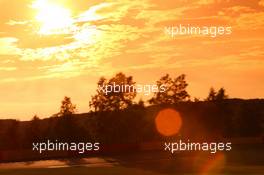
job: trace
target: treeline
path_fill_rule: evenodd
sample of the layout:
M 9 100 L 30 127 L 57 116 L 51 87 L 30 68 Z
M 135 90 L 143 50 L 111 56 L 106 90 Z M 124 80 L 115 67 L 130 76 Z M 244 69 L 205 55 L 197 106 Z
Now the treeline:
M 165 75 L 157 81 L 158 88 L 162 84 L 166 87 L 166 91 L 162 92 L 159 91 L 154 93 L 152 98 L 147 102 L 151 105 L 146 106 L 144 101 L 134 102 L 135 92 L 122 92 L 105 94 L 97 88 L 96 94 L 91 99 L 90 106 L 93 110 L 88 113 L 80 114 L 75 114 L 76 110 L 76 105 L 72 104 L 70 97 L 65 97 L 61 103 L 61 110 L 50 118 L 42 119 L 35 115 L 31 121 L 20 122 L 15 120 L 0 120 L 0 150 L 13 150 L 32 149 L 32 142 L 44 142 L 48 140 L 56 140 L 64 142 L 99 142 L 103 144 L 136 143 L 140 143 L 152 141 L 159 141 L 170 138 L 162 136 L 156 129 L 155 118 L 160 110 L 167 108 L 172 108 L 178 111 L 181 115 L 183 122 L 182 128 L 178 134 L 170 137 L 179 137 L 193 139 L 216 139 L 224 137 L 228 138 L 233 137 L 253 137 L 263 135 L 264 100 L 251 100 L 229 99 L 222 87 L 217 91 L 211 88 L 207 98 L 202 101 L 198 99 L 190 100 L 190 96 L 186 90 L 188 85 L 185 79 L 185 74 L 175 78 Z M 122 73 L 119 73 L 109 80 L 102 78 L 98 81 L 98 85 L 103 86 L 111 84 L 135 84 L 131 76 L 127 76 Z
M 92 96 L 89 102 L 90 111 L 100 112 L 101 111 L 116 111 L 125 109 L 134 105 L 138 105 L 142 106 L 149 105 L 173 105 L 181 102 L 200 101 L 221 101 L 228 98 L 224 88 L 220 88 L 217 92 L 214 88 L 210 88 L 209 95 L 203 100 L 196 98 L 192 100 L 189 94 L 186 89 L 188 85 L 185 79 L 187 77 L 183 74 L 173 79 L 168 73 L 160 78 L 156 83 L 155 88 L 151 87 L 148 87 L 147 91 L 153 91 L 153 97 L 146 101 L 143 101 L 141 98 L 138 102 L 134 102 L 138 92 L 133 89 L 136 85 L 136 82 L 134 81 L 132 76 L 127 76 L 121 72 L 112 77 L 109 80 L 103 77 L 100 78 L 97 84 L 96 94 Z M 65 96 L 63 100 L 61 105 L 61 109 L 59 113 L 54 115 L 62 116 L 74 114 L 76 111 L 76 105 L 72 104 L 70 97 Z M 137 89 L 144 93 L 145 89 Z M 119 92 L 114 88 L 119 86 Z M 120 87 L 125 87 L 121 92 Z M 111 86 L 111 90 L 107 89 Z

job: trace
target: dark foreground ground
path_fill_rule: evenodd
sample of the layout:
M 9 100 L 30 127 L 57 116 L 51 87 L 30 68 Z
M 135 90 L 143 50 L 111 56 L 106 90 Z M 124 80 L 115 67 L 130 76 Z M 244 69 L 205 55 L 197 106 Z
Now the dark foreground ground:
M 215 154 L 201 153 L 178 153 L 172 155 L 163 151 L 158 151 L 131 153 L 103 156 L 105 157 L 95 157 L 58 160 L 47 160 L 30 162 L 8 163 L 0 164 L 0 174 L 11 175 L 82 175 L 86 174 L 97 175 L 158 175 L 165 174 L 169 175 L 176 174 L 190 174 L 188 175 L 199 174 L 205 175 L 212 174 L 216 174 L 231 175 L 235 174 L 264 175 L 264 156 L 263 144 L 259 145 L 246 145 L 235 147 L 229 152 L 224 152 Z

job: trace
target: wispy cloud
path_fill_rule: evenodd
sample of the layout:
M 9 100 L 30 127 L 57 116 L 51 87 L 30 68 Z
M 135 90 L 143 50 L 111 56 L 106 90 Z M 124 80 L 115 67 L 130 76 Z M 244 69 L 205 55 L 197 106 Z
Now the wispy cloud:
M 17 44 L 18 39 L 13 37 L 2 37 L 4 38 L 0 38 L 0 55 L 14 55 L 19 54 L 20 50 L 21 49 L 17 48 L 16 44 Z
M 0 6 L 2 13 L 0 17 L 0 79 L 1 84 L 30 82 L 49 81 L 79 80 L 84 87 L 84 81 L 94 85 L 99 76 L 106 75 L 111 75 L 119 71 L 126 71 L 142 81 L 156 80 L 159 75 L 165 72 L 173 74 L 180 73 L 189 73 L 195 87 L 191 87 L 198 96 L 203 96 L 203 90 L 210 86 L 215 82 L 220 82 L 234 89 L 244 84 L 246 80 L 254 76 L 258 80 L 254 80 L 255 87 L 264 87 L 262 79 L 264 67 L 263 53 L 264 37 L 263 33 L 264 21 L 264 0 L 246 1 L 224 0 L 165 0 L 161 1 L 157 0 L 110 0 L 104 1 L 100 0 L 90 1 L 79 0 L 59 1 L 48 1 L 52 4 L 46 4 L 45 8 L 40 6 L 32 8 L 32 1 L 22 0 L 14 0 L 14 2 L 6 1 L 0 1 Z M 164 27 L 185 24 L 204 26 L 232 26 L 232 34 L 228 36 L 221 36 L 214 38 L 203 36 L 178 36 L 173 38 L 164 34 Z M 57 9 L 66 15 L 52 15 Z M 255 94 L 264 95 L 261 88 L 256 91 L 254 87 Z M 233 92 L 234 94 L 243 96 L 243 90 Z M 250 87 L 243 87 L 245 92 L 250 92 Z M 46 10 L 48 6 L 52 7 L 50 11 Z M 236 78 L 242 74 L 245 78 Z M 195 91 L 198 86 L 201 92 Z M 67 92 L 61 89 L 62 94 Z M 37 82 L 35 86 L 40 86 Z
M 0 67 L 0 71 L 13 71 L 18 69 L 15 67 Z

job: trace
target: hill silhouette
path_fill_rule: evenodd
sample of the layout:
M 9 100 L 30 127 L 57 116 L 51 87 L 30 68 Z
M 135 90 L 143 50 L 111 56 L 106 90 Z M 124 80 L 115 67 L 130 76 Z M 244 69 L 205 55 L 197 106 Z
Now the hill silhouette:
M 99 142 L 103 145 L 100 154 L 107 153 L 113 151 L 128 151 L 132 146 L 134 150 L 139 149 L 139 145 L 150 142 L 159 142 L 179 137 L 183 139 L 200 140 L 215 140 L 241 138 L 263 137 L 264 99 L 252 99 L 248 100 L 238 99 L 227 99 L 220 102 L 210 101 L 189 102 L 191 101 L 181 102 L 173 105 L 165 104 L 145 107 L 141 105 L 133 105 L 125 109 L 116 111 L 112 111 L 92 112 L 80 114 L 73 114 L 66 117 L 61 117 L 57 116 L 44 119 L 39 119 L 35 117 L 30 121 L 0 120 L 0 157 L 1 161 L 12 161 L 50 158 L 76 156 L 76 154 L 62 153 L 54 153 L 47 155 L 43 154 L 41 155 L 32 153 L 32 142 L 43 142 L 48 139 L 53 141 L 57 140 L 65 142 Z M 164 136 L 157 131 L 155 123 L 155 119 L 159 111 L 166 108 L 174 109 L 179 112 L 183 122 L 180 132 L 169 137 Z M 122 146 L 115 149 L 110 149 L 111 145 L 127 145 L 122 148 Z

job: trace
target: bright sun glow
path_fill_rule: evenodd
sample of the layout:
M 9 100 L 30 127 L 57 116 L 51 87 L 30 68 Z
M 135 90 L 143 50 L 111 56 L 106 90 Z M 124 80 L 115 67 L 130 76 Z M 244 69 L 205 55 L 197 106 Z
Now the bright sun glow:
M 36 20 L 41 23 L 41 27 L 40 28 L 39 33 L 44 35 L 65 33 L 66 30 L 69 30 L 70 26 L 71 28 L 73 24 L 73 19 L 72 19 L 70 10 L 69 10 L 58 4 L 56 4 L 48 0 L 36 0 L 32 5 L 33 8 L 37 10 Z

